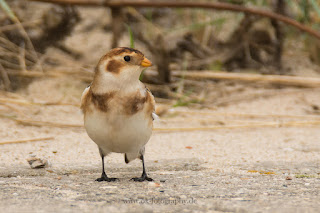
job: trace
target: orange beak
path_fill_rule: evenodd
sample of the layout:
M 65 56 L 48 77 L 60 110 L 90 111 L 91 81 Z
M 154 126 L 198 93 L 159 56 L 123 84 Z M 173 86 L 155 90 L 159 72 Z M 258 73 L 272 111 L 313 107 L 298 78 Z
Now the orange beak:
M 140 65 L 144 67 L 148 67 L 152 66 L 152 62 L 146 58 L 144 56 L 144 58 L 141 63 Z

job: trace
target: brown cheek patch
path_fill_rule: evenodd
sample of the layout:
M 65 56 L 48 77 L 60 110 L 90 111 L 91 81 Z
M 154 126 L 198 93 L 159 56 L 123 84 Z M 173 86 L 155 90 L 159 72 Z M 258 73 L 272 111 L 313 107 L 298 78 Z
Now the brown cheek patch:
M 115 93 L 113 92 L 108 92 L 110 93 L 99 94 L 95 94 L 91 93 L 91 98 L 92 102 L 95 106 L 95 107 L 104 112 L 107 112 L 109 109 L 109 102 L 111 98 L 113 98 Z
M 146 97 L 142 97 L 139 91 L 135 94 L 136 95 L 127 98 L 124 107 L 126 114 L 131 115 L 132 115 L 140 111 L 144 108 L 144 105 L 147 99 L 147 95 Z
M 106 67 L 106 71 L 117 74 L 120 73 L 121 69 L 124 65 L 120 62 L 116 60 L 110 60 L 107 65 Z

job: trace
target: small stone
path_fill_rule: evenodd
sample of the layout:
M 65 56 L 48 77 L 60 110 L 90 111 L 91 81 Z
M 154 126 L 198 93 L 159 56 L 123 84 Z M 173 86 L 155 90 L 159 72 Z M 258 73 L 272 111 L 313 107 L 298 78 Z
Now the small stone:
M 286 180 L 292 180 L 292 177 L 288 176 L 287 175 Z
M 55 150 L 53 151 L 51 152 L 55 154 L 58 152 Z
M 309 186 L 311 184 L 309 183 L 305 183 L 306 186 Z
M 58 176 L 57 179 L 60 180 L 63 178 L 60 176 Z
M 34 157 L 30 157 L 32 158 L 28 158 L 27 160 L 32 169 L 46 168 L 44 167 L 48 166 L 48 164 L 47 160 L 42 159 Z
M 163 179 L 159 181 L 161 182 L 162 183 L 166 182 L 167 181 Z

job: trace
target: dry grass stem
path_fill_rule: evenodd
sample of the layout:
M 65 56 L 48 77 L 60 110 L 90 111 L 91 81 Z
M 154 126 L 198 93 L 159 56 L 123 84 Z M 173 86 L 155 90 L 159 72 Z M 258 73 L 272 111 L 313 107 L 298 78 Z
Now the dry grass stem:
M 83 124 L 67 124 L 59 123 L 44 121 L 39 121 L 28 119 L 22 119 L 10 118 L 13 120 L 19 123 L 24 125 L 37 126 L 43 126 L 58 127 L 62 128 L 71 127 L 71 128 L 76 127 L 83 127 Z
M 21 23 L 22 26 L 25 27 L 29 27 L 36 26 L 41 23 L 41 19 L 37 19 L 39 20 L 34 20 Z M 0 32 L 15 30 L 15 29 L 19 28 L 19 25 L 17 24 L 10 24 L 12 25 L 1 26 L 0 28 Z
M 1 64 L 0 62 L 0 75 L 4 85 L 4 89 L 6 90 L 10 90 L 11 86 L 11 83 L 7 73 L 4 68 Z
M 31 105 L 33 104 L 25 100 L 19 99 L 4 98 L 0 98 L 0 103 L 6 104 L 10 104 L 25 105 Z
M 37 138 L 27 139 L 23 139 L 8 141 L 4 141 L 0 142 L 0 145 L 8 144 L 23 143 L 30 142 L 43 141 L 52 140 L 55 138 L 53 137 L 44 137 L 42 138 Z
M 11 110 L 12 111 L 16 112 L 18 114 L 23 117 L 27 117 L 25 113 L 21 110 L 7 103 L 0 103 L 1 104 L 5 107 Z
M 311 87 L 320 87 L 320 78 L 305 77 L 277 75 L 265 75 L 255 74 L 233 73 L 218 72 L 206 71 L 187 71 L 189 72 L 181 71 L 175 71 L 171 74 L 174 76 L 180 77 L 184 76 L 185 78 L 198 79 L 210 79 L 233 80 L 238 81 L 259 82 L 272 83 L 276 84 L 296 86 Z
M 23 26 L 17 17 L 16 19 L 14 19 L 15 24 L 17 24 L 18 28 L 21 32 L 21 33 L 25 40 L 26 44 L 26 46 L 27 46 L 31 49 L 30 54 L 33 59 L 37 62 L 39 61 L 39 59 L 36 51 L 29 36 L 28 35 Z M 41 65 L 38 67 L 41 69 L 39 70 L 43 72 L 42 66 Z
M 11 103 L 9 104 L 26 105 L 32 105 L 49 106 L 71 106 L 80 107 L 80 105 L 79 104 L 71 103 L 64 103 L 57 101 L 59 102 L 32 102 L 22 99 L 5 98 L 1 98 L 0 96 L 0 103 L 6 104 Z
M 217 116 L 234 117 L 238 117 L 257 118 L 273 118 L 271 119 L 278 118 L 291 118 L 310 119 L 316 119 L 316 120 L 320 119 L 320 116 L 314 115 L 293 115 L 275 114 L 253 114 L 237 113 L 233 113 L 215 112 L 211 112 L 193 111 L 178 110 L 174 110 L 170 112 L 172 113 L 176 113 L 193 114 L 202 115 Z
M 156 128 L 152 129 L 155 131 L 164 132 L 181 132 L 200 131 L 209 131 L 219 129 L 231 129 L 250 128 L 273 127 L 277 128 L 282 127 L 301 127 L 318 126 L 320 125 L 320 121 L 291 121 L 293 122 L 267 123 L 254 124 L 242 125 L 238 125 L 220 126 L 200 127 L 170 128 Z

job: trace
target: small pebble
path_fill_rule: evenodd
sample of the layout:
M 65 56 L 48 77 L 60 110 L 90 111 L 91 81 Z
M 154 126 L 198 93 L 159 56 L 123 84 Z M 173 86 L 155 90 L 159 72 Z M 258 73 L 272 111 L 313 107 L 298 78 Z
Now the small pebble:
M 160 183 L 154 182 L 150 182 L 149 181 L 148 186 L 155 187 L 160 187 L 161 186 Z
M 48 166 L 48 164 L 47 160 L 42 159 L 34 157 L 30 157 L 32 158 L 28 158 L 27 160 L 32 169 L 35 169 L 44 168 Z
M 287 175 L 286 180 L 292 180 L 292 177 L 288 176 Z

